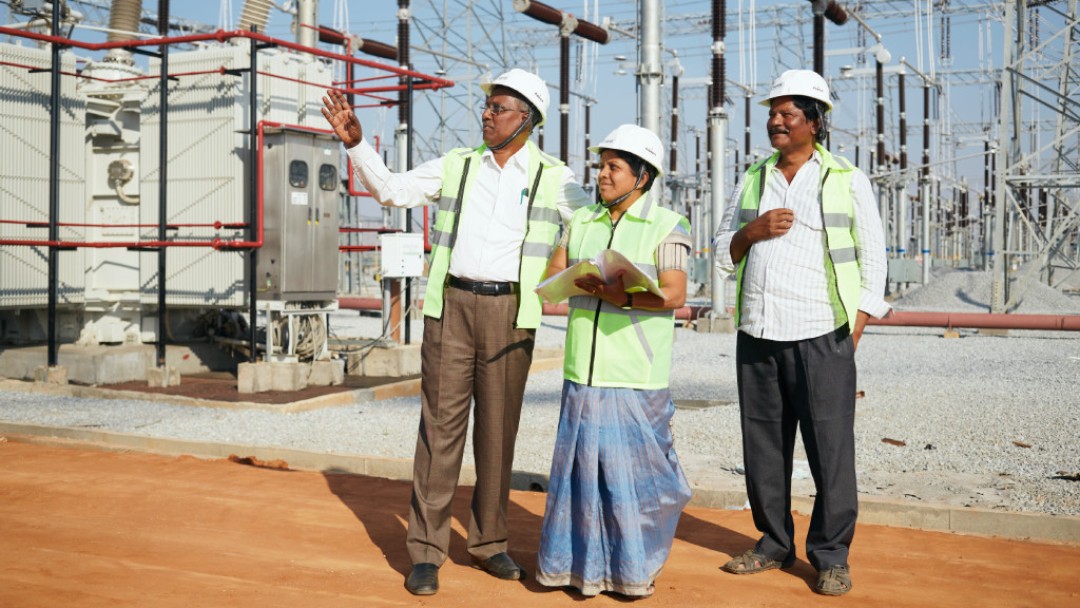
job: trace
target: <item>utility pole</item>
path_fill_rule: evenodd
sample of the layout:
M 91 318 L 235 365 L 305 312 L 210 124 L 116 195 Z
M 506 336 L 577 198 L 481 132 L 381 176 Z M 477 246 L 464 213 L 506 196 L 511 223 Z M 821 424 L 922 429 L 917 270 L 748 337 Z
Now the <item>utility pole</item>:
M 709 131 L 711 152 L 710 163 L 710 184 L 711 206 L 709 236 L 715 235 L 723 215 L 726 189 L 724 180 L 727 121 L 727 116 L 723 106 L 725 77 L 724 46 L 726 7 L 726 0 L 712 0 L 712 85 L 710 89 Z M 716 250 L 710 246 L 709 264 L 711 280 L 711 309 L 709 316 L 713 324 L 719 319 L 730 319 L 726 310 L 724 280 L 716 268 Z
M 991 253 L 992 266 L 991 313 L 1000 314 L 1005 312 L 1005 304 L 1008 299 L 1008 260 L 1005 252 L 1006 244 L 1006 211 L 1009 206 L 1009 195 L 1006 177 L 1011 169 L 1011 162 L 1019 157 L 1019 143 L 1017 125 L 1017 107 L 1019 103 L 1015 88 L 1015 78 L 1012 71 L 1014 60 L 1014 53 L 1019 56 L 1019 49 L 1023 43 L 1024 1 L 1004 2 L 1005 14 L 1003 24 L 1003 62 L 1001 94 L 999 111 L 1000 115 L 999 138 L 1001 144 L 997 152 L 997 167 L 995 185 L 994 233 Z
M 641 0 L 639 52 L 639 64 L 637 72 L 640 100 L 640 109 L 639 120 L 641 125 L 658 134 L 660 133 L 660 124 L 661 102 L 660 89 L 663 77 L 661 62 L 660 23 L 660 0 Z

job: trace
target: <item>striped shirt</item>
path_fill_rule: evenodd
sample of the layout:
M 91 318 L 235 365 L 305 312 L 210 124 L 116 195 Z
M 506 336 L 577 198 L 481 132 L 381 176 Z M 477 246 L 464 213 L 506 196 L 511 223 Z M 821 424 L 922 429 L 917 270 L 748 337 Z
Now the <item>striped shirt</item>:
M 815 338 L 837 329 L 838 325 L 830 302 L 825 261 L 825 240 L 819 201 L 820 195 L 821 157 L 817 151 L 798 171 L 790 184 L 772 161 L 767 167 L 765 186 L 760 203 L 759 215 L 776 208 L 789 208 L 794 212 L 795 221 L 789 232 L 782 236 L 754 243 L 748 251 L 743 277 L 742 306 L 739 330 L 758 338 L 779 341 L 791 341 Z M 874 195 L 869 180 L 862 171 L 855 169 L 852 181 L 852 195 L 854 210 L 853 226 L 862 284 L 859 309 L 879 319 L 889 313 L 891 307 L 883 300 L 887 271 L 883 229 Z M 714 239 L 717 269 L 731 273 L 737 268 L 730 255 L 731 240 L 739 229 L 739 207 L 745 185 L 745 177 L 726 209 Z

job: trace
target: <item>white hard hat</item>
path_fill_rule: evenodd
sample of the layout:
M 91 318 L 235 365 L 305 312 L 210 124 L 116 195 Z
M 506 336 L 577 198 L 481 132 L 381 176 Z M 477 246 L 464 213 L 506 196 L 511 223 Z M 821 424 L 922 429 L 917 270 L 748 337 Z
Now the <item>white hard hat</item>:
M 664 147 L 659 137 L 649 129 L 633 124 L 624 124 L 615 128 L 612 132 L 608 134 L 600 144 L 589 148 L 590 152 L 598 153 L 608 149 L 625 151 L 637 156 L 649 164 L 655 169 L 657 178 L 663 173 Z
M 540 120 L 535 126 L 540 126 L 545 123 L 550 100 L 549 90 L 545 82 L 537 75 L 524 70 L 515 68 L 503 73 L 490 82 L 480 84 L 480 88 L 486 95 L 490 96 L 492 91 L 495 87 L 503 87 L 511 89 L 517 92 L 527 99 L 540 113 Z
M 760 104 L 768 107 L 772 99 L 784 96 L 804 96 L 822 102 L 826 105 L 826 111 L 831 111 L 833 106 L 830 96 L 830 89 L 824 78 L 816 72 L 809 70 L 788 70 L 781 74 L 774 82 L 767 96 Z

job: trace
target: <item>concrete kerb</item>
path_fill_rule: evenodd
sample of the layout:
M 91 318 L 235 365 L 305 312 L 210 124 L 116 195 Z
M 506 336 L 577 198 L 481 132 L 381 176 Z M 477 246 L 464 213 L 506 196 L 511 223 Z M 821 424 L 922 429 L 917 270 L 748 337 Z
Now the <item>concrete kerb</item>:
M 74 428 L 0 422 L 0 435 L 16 441 L 110 451 L 136 451 L 167 455 L 188 455 L 207 459 L 226 458 L 231 454 L 268 461 L 284 459 L 290 469 L 357 474 L 396 480 L 410 480 L 412 476 L 412 460 L 406 459 L 314 452 L 277 447 L 180 440 Z M 860 523 L 1006 538 L 1025 541 L 1080 545 L 1080 517 L 1014 512 L 1006 512 L 941 505 L 915 504 L 880 498 L 860 497 Z M 695 506 L 726 509 L 739 508 L 747 502 L 745 492 L 695 487 L 691 503 Z M 546 475 L 515 471 L 511 481 L 513 490 L 544 491 L 549 483 Z M 792 496 L 793 510 L 810 514 L 814 498 L 805 496 Z M 475 483 L 475 468 L 463 464 L 459 484 L 470 485 Z

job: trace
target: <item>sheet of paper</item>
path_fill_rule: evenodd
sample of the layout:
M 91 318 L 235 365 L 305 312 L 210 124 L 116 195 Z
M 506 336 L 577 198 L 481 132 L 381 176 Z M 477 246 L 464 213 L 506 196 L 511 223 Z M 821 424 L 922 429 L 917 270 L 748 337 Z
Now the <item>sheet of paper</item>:
M 578 278 L 588 275 L 600 276 L 606 283 L 614 283 L 621 272 L 626 290 L 631 293 L 648 291 L 662 297 L 663 295 L 656 282 L 639 269 L 624 256 L 615 250 L 608 249 L 597 254 L 593 260 L 583 260 L 550 277 L 539 285 L 535 291 L 550 303 L 557 303 L 575 295 L 590 295 L 589 293 L 577 287 L 574 282 Z
M 623 282 L 627 292 L 631 293 L 644 291 L 648 291 L 662 297 L 664 297 L 657 283 L 616 250 L 608 249 L 598 253 L 595 259 L 601 275 L 608 282 L 615 281 L 621 271 L 623 275 Z
M 591 261 L 586 260 L 577 263 L 550 277 L 538 285 L 535 291 L 550 303 L 557 303 L 576 295 L 591 295 L 587 292 L 577 287 L 574 282 L 578 278 L 589 275 L 602 276 L 597 266 Z

